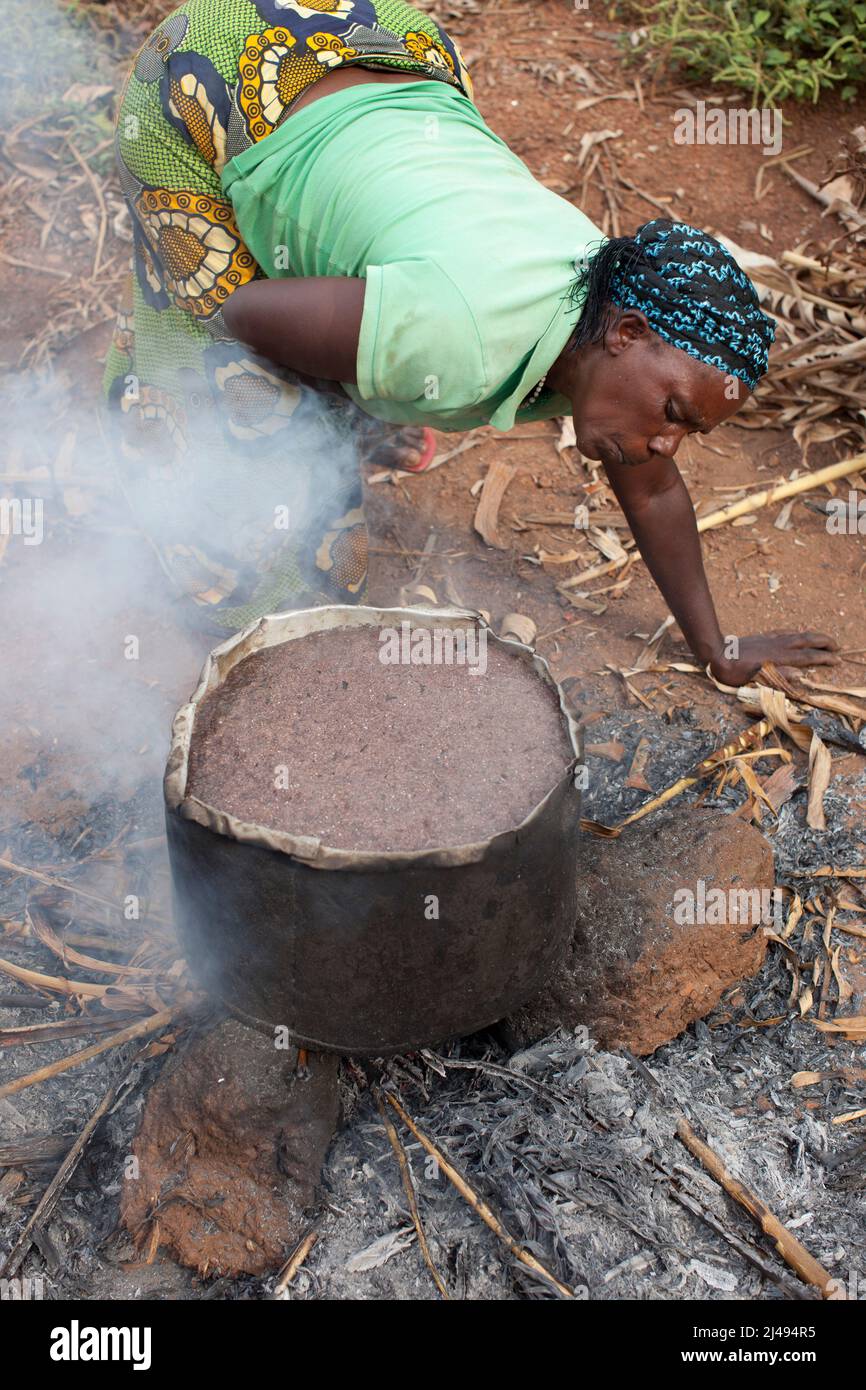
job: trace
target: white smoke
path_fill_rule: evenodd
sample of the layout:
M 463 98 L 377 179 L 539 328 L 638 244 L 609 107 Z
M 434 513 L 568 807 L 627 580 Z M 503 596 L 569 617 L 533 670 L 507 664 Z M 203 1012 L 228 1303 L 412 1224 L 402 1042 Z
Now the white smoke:
M 254 451 L 198 448 L 179 466 L 132 466 L 122 458 L 119 435 L 100 398 L 98 364 L 86 361 L 94 335 L 83 335 L 70 373 L 28 369 L 0 370 L 0 588 L 2 595 L 0 710 L 0 748 L 4 764 L 0 829 L 8 839 L 20 822 L 51 815 L 51 806 L 72 795 L 88 804 L 108 796 L 125 799 L 144 786 L 158 799 L 173 710 L 188 697 L 207 651 L 229 634 L 204 626 L 209 613 L 175 588 L 158 555 L 167 540 L 186 539 L 211 554 L 252 555 L 252 539 L 272 527 L 277 508 L 287 510 L 294 535 L 309 511 L 308 486 L 321 496 L 335 491 L 357 465 L 354 448 L 321 424 L 294 424 L 285 432 L 285 453 L 266 466 Z M 121 77 L 119 66 L 99 51 L 99 37 L 52 0 L 5 0 L 1 24 L 0 118 L 4 130 L 62 100 L 71 82 Z M 52 303 L 41 284 L 29 320 L 21 317 L 28 287 L 17 274 L 0 307 L 6 319 L 5 362 L 19 362 L 23 345 L 45 327 L 44 305 Z M 64 224 L 64 199 L 48 247 L 73 247 Z M 34 180 L 34 192 L 49 197 L 54 185 Z M 38 264 L 42 247 L 29 245 L 25 258 Z M 17 194 L 23 206 L 32 190 L 24 183 Z M 111 244 L 105 254 L 128 253 L 128 247 Z M 83 181 L 79 201 L 92 195 Z

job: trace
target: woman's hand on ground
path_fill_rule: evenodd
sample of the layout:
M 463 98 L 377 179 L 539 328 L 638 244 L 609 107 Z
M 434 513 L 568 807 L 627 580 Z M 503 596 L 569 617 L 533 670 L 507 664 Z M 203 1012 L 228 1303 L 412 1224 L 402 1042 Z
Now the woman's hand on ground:
M 723 653 L 710 659 L 710 671 L 723 684 L 737 687 L 745 684 L 768 662 L 778 666 L 802 667 L 837 664 L 839 658 L 835 655 L 839 645 L 830 637 L 818 631 L 758 634 L 737 639 L 736 656 L 728 656 Z M 726 647 L 732 646 L 732 638 L 726 640 Z

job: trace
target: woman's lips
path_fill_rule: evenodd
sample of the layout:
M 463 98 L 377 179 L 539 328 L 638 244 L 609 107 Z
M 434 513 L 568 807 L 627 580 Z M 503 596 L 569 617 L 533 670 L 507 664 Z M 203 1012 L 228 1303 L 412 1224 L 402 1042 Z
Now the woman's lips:
M 612 456 L 615 462 L 619 463 L 627 467 L 638 467 L 642 464 L 648 461 L 648 457 L 637 459 L 626 456 L 621 446 L 613 441 L 611 441 L 613 452 Z
M 628 464 L 621 447 L 614 440 L 607 440 L 600 448 L 600 459 L 606 464 L 611 462 L 617 464 Z

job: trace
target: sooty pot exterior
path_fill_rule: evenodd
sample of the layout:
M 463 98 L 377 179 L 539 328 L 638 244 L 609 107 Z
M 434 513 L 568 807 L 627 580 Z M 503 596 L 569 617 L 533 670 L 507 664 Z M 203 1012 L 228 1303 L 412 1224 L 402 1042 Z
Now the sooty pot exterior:
M 334 606 L 269 617 L 217 649 L 207 661 L 198 690 L 176 718 L 165 784 L 167 829 L 177 927 L 192 972 L 204 988 L 248 1020 L 271 1029 L 283 1028 L 299 1045 L 373 1057 L 426 1046 L 488 1026 L 527 1000 L 550 972 L 573 930 L 580 795 L 573 765 L 521 825 L 481 843 L 426 851 L 383 853 L 336 850 L 309 839 L 244 824 L 186 794 L 187 763 L 196 705 L 240 660 L 267 645 L 335 627 L 355 625 L 484 625 L 479 615 L 460 610 L 390 610 Z M 521 644 L 507 643 L 551 685 L 556 686 L 544 662 Z M 560 695 L 560 704 L 576 758 L 580 755 L 579 735 Z

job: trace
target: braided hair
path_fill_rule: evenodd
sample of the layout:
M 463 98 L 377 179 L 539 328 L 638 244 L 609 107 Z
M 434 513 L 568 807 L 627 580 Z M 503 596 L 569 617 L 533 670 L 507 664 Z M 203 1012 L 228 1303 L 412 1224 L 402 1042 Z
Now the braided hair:
M 633 237 L 616 237 L 602 243 L 582 275 L 571 287 L 572 303 L 583 308 L 568 348 L 572 349 L 601 341 L 609 323 L 611 305 L 643 312 L 652 330 L 666 342 L 727 374 L 740 378 L 752 391 L 767 369 L 769 349 L 776 335 L 773 321 L 761 310 L 754 285 L 727 250 L 713 236 L 687 224 L 659 218 L 641 226 Z

